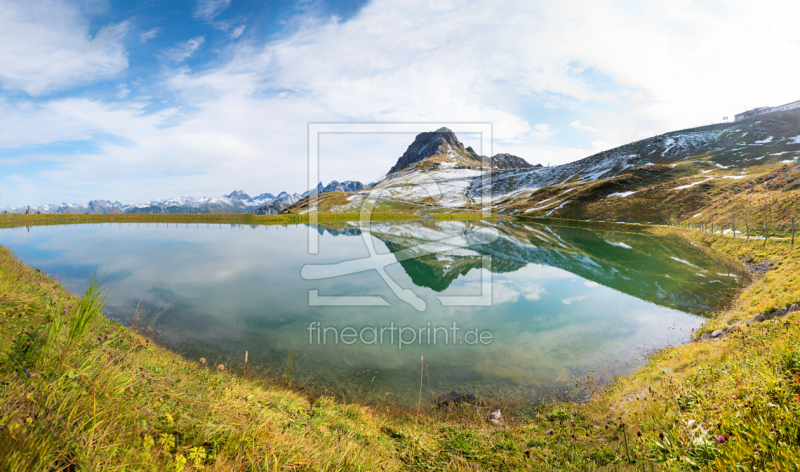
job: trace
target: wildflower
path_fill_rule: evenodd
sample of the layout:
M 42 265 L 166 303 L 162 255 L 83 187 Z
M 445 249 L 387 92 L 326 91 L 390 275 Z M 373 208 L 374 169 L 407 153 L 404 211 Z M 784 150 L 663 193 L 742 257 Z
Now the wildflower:
M 554 430 L 552 428 L 547 431 L 546 432 L 547 435 L 552 435 L 554 434 Z
M 206 364 L 206 359 L 204 358 L 200 358 L 200 361 L 202 364 Z
M 640 437 L 642 436 L 642 432 L 641 431 L 637 431 L 636 435 Z
M 723 436 L 721 435 L 716 438 L 717 442 L 721 444 L 725 442 L 726 442 L 726 438 Z
M 65 314 L 67 313 L 67 309 L 65 307 L 63 310 L 64 315 Z
M 108 340 L 110 338 L 109 334 L 106 334 L 105 339 Z
M 663 431 L 659 433 L 659 438 L 663 440 L 665 436 L 665 434 Z
M 225 366 L 223 364 L 219 364 L 221 365 L 218 365 L 218 369 L 219 371 L 223 371 L 225 370 Z

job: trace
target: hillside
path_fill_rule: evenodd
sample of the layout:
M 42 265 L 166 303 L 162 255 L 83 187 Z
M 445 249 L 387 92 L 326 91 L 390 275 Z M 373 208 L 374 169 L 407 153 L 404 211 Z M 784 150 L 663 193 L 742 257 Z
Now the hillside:
M 332 194 L 320 204 L 319 211 L 358 211 L 367 195 L 395 204 L 404 211 L 423 212 L 432 207 L 478 211 L 490 203 L 492 212 L 512 215 L 614 221 L 647 222 L 688 221 L 730 224 L 735 219 L 763 225 L 764 218 L 787 223 L 795 214 L 797 192 L 800 188 L 800 110 L 791 110 L 744 121 L 676 131 L 634 142 L 569 163 L 551 167 L 532 166 L 515 156 L 499 154 L 490 159 L 476 155 L 458 142 L 454 144 L 446 129 L 420 134 L 388 175 L 374 186 L 340 198 Z M 292 211 L 307 212 L 307 201 L 301 201 Z M 512 170 L 505 165 L 517 165 Z
M 798 161 L 800 154 L 800 112 L 790 111 L 770 115 L 761 119 L 673 132 L 629 144 L 566 165 L 532 171 L 494 172 L 491 183 L 494 210 L 501 213 L 540 216 L 644 222 L 682 221 L 694 218 L 698 221 L 731 223 L 734 217 L 741 220 L 752 217 L 754 223 L 763 221 L 765 207 L 785 208 L 789 202 L 792 210 L 769 216 L 784 220 L 795 214 L 791 196 L 800 187 Z M 468 189 L 467 196 L 477 196 L 485 190 L 479 180 Z

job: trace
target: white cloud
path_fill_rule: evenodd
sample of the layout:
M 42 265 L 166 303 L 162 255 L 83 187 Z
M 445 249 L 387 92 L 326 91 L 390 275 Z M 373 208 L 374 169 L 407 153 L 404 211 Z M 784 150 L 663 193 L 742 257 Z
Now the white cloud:
M 123 43 L 128 27 L 126 22 L 102 27 L 93 38 L 88 35 L 89 21 L 84 17 L 76 4 L 54 0 L 43 0 L 26 2 L 0 1 L 0 75 L 0 82 L 7 88 L 23 90 L 32 95 L 38 95 L 113 76 L 128 67 L 128 58 Z
M 545 140 L 550 138 L 556 133 L 550 129 L 550 125 L 545 123 L 541 123 L 536 125 L 532 128 L 530 133 L 532 137 L 538 140 Z
M 190 57 L 203 45 L 205 38 L 200 36 L 179 44 L 172 48 L 162 51 L 161 56 L 165 59 L 172 62 L 181 62 Z
M 539 300 L 543 294 L 547 294 L 545 288 L 540 285 L 536 284 L 528 284 L 521 289 L 521 292 L 525 298 L 532 301 Z
M 147 43 L 150 40 L 154 38 L 159 35 L 160 29 L 158 28 L 154 28 L 146 32 L 140 34 L 140 43 L 143 44 Z
M 161 76 L 146 77 L 147 91 L 132 82 L 141 94 L 159 96 L 174 91 L 180 110 L 153 114 L 129 94 L 121 106 L 80 99 L 41 103 L 0 101 L 0 148 L 6 149 L 113 134 L 128 144 L 97 142 L 97 156 L 36 156 L 59 163 L 45 172 L 48 180 L 26 198 L 57 194 L 52 183 L 75 188 L 70 182 L 94 182 L 85 198 L 150 198 L 180 194 L 209 194 L 243 187 L 251 191 L 301 190 L 305 184 L 306 132 L 308 121 L 463 121 L 492 122 L 495 139 L 493 152 L 510 152 L 534 163 L 564 163 L 620 143 L 638 139 L 642 131 L 675 129 L 711 122 L 748 106 L 773 105 L 798 99 L 795 79 L 800 66 L 787 58 L 800 57 L 800 31 L 792 24 L 800 6 L 793 3 L 730 1 L 724 5 L 687 2 L 649 2 L 633 7 L 608 0 L 517 3 L 508 1 L 443 4 L 412 0 L 403 3 L 373 0 L 347 21 L 309 16 L 296 19 L 289 34 L 263 42 L 243 37 L 206 67 L 176 68 L 160 83 Z M 52 0 L 27 10 L 19 3 L 0 2 L 0 82 L 35 94 L 113 75 L 127 67 L 127 54 L 121 43 L 128 24 L 107 26 L 93 39 L 88 36 L 88 22 L 72 4 Z M 589 123 L 606 123 L 590 147 L 581 142 L 558 142 L 566 133 L 553 134 L 560 111 Z M 377 176 L 386 171 L 385 161 L 398 158 L 393 146 L 385 155 L 360 161 L 363 173 Z M 230 5 L 230 1 L 198 2 L 196 17 L 211 22 Z M 200 50 L 201 38 L 173 50 L 172 60 L 179 62 Z M 759 63 L 780 64 L 782 74 L 766 74 L 742 61 L 742 57 L 758 58 Z M 335 166 L 323 180 L 350 178 L 351 166 Z
M 116 97 L 120 99 L 124 99 L 126 97 L 130 94 L 130 89 L 126 86 L 128 85 L 123 83 L 117 86 L 118 90 Z
M 561 302 L 566 305 L 570 305 L 574 302 L 582 300 L 586 298 L 585 294 L 582 296 L 576 296 L 563 299 L 561 299 Z
M 232 0 L 198 0 L 193 13 L 195 17 L 206 21 L 210 21 L 212 20 L 230 6 Z
M 243 33 L 246 27 L 247 26 L 243 24 L 235 28 L 230 32 L 230 36 L 235 39 L 239 38 Z
M 583 130 L 592 132 L 596 132 L 597 130 L 596 129 L 586 125 L 582 125 L 579 121 L 574 121 L 569 124 L 570 127 L 572 127 Z
M 599 286 L 600 285 L 596 282 L 590 281 L 585 281 L 584 284 L 587 287 L 591 288 L 595 288 Z

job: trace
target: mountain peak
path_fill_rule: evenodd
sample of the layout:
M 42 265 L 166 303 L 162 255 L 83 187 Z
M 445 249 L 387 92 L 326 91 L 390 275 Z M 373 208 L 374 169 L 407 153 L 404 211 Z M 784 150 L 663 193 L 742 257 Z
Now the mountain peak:
M 389 174 L 400 171 L 412 164 L 423 160 L 435 155 L 446 154 L 450 151 L 465 153 L 466 151 L 463 145 L 458 139 L 453 131 L 445 127 L 432 132 L 424 132 L 417 135 L 413 143 L 409 146 L 404 154 L 400 157 L 395 165 L 390 169 Z
M 234 191 L 228 195 L 225 196 L 228 198 L 242 200 L 251 200 L 251 197 L 242 190 L 236 190 L 238 191 Z

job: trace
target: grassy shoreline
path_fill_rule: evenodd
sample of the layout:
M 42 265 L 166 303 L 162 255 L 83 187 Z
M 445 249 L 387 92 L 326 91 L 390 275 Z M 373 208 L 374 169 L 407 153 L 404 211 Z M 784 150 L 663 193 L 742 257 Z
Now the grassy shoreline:
M 444 409 L 429 408 L 422 414 L 390 408 L 349 405 L 286 388 L 276 381 L 190 361 L 103 317 L 64 355 L 68 334 L 63 328 L 56 339 L 48 335 L 59 317 L 74 317 L 79 300 L 46 275 L 15 260 L 8 250 L 0 247 L 0 468 L 7 470 L 93 470 L 115 468 L 130 470 L 274 470 L 281 467 L 302 470 L 732 470 L 737 463 L 743 470 L 793 470 L 800 464 L 800 325 L 798 315 L 745 327 L 719 340 L 686 344 L 654 352 L 642 368 L 608 386 L 593 386 L 590 379 L 579 379 L 579 387 L 594 395 L 585 404 L 554 402 L 518 410 L 513 403 L 471 401 Z M 728 307 L 704 325 L 704 332 L 759 313 L 800 301 L 797 260 L 800 253 L 785 241 L 746 241 L 718 235 L 642 225 L 643 230 L 683 237 L 704 248 L 734 258 L 777 262 L 765 276 L 755 279 Z M 500 407 L 503 420 L 492 423 L 489 413 Z
M 300 224 L 309 224 L 310 215 L 291 213 L 276 215 L 255 215 L 250 213 L 232 214 L 206 214 L 184 213 L 138 214 L 15 214 L 0 214 L 0 228 L 8 228 L 32 226 L 64 225 L 69 224 L 128 223 L 227 224 L 277 225 Z M 424 215 L 424 219 L 451 220 L 468 220 L 485 219 L 481 212 L 434 212 Z M 374 212 L 370 214 L 371 221 L 400 221 L 422 219 L 423 215 L 401 212 Z M 334 222 L 359 221 L 360 212 L 348 212 L 346 213 L 319 213 L 316 220 L 321 223 Z

